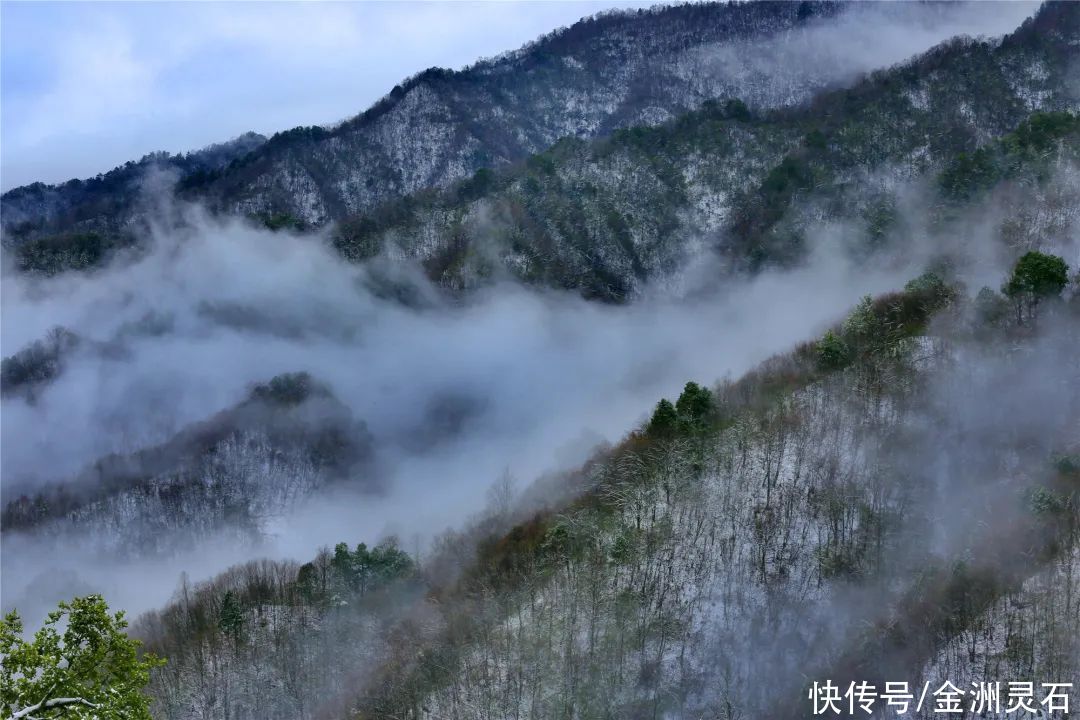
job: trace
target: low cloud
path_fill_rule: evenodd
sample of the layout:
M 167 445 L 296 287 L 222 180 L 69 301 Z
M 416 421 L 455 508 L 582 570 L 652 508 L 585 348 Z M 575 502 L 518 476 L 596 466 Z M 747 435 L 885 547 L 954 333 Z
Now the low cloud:
M 187 231 L 158 232 L 148 253 L 88 275 L 71 274 L 43 280 L 6 275 L 2 287 L 4 354 L 8 354 L 59 325 L 85 339 L 64 362 L 62 373 L 29 401 L 21 397 L 4 398 L 2 434 L 5 495 L 69 476 L 108 452 L 129 452 L 166 440 L 177 431 L 243 400 L 253 385 L 285 372 L 305 371 L 326 385 L 369 429 L 375 442 L 378 476 L 366 485 L 384 489 L 312 504 L 266 525 L 267 543 L 258 549 L 216 546 L 214 560 L 180 547 L 173 558 L 155 561 L 155 581 L 139 580 L 145 568 L 82 556 L 66 543 L 35 538 L 31 548 L 4 538 L 4 604 L 51 601 L 64 594 L 41 578 L 66 577 L 63 588 L 90 586 L 107 589 L 132 611 L 146 609 L 166 601 L 181 570 L 200 578 L 252 553 L 306 557 L 326 542 L 372 540 L 387 532 L 424 538 L 479 511 L 491 484 L 507 467 L 522 481 L 579 463 L 601 443 L 615 441 L 647 415 L 659 397 L 676 395 L 686 380 L 713 381 L 726 374 L 737 375 L 768 356 L 817 333 L 864 294 L 895 288 L 918 269 L 915 260 L 902 267 L 853 269 L 840 250 L 820 241 L 817 253 L 800 269 L 718 282 L 716 273 L 689 273 L 699 284 L 676 297 L 658 292 L 627 306 L 601 305 L 564 293 L 500 283 L 465 299 L 447 299 L 416 272 L 403 272 L 392 282 L 412 284 L 409 294 L 424 301 L 408 304 L 372 291 L 376 266 L 344 264 L 320 237 L 273 233 L 236 221 L 214 222 L 192 208 Z

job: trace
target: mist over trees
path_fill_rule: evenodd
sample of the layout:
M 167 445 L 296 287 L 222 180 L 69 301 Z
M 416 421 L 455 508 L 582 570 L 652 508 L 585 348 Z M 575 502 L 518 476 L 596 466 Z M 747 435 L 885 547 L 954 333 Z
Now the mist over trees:
M 944 681 L 1021 673 L 1047 682 L 1074 676 L 1080 666 L 1076 613 L 1080 373 L 1073 350 L 1080 335 L 1080 316 L 1074 302 L 1049 306 L 1037 329 L 1012 319 L 988 330 L 972 297 L 930 272 L 897 293 L 864 300 L 827 334 L 850 349 L 843 366 L 822 362 L 821 339 L 770 360 L 752 374 L 708 388 L 688 382 L 676 403 L 661 401 L 648 423 L 564 481 L 579 497 L 538 510 L 511 509 L 513 528 L 482 519 L 463 532 L 449 534 L 418 563 L 389 542 L 372 549 L 341 543 L 305 564 L 249 563 L 194 589 L 183 583 L 169 609 L 141 618 L 137 633 L 178 663 L 155 671 L 152 693 L 169 708 L 164 717 L 188 717 L 194 702 L 206 713 L 243 717 L 319 717 L 328 707 L 365 717 L 614 716 L 802 716 L 807 679 Z M 323 664 L 329 651 L 367 668 L 348 679 Z M 268 695 L 250 672 L 296 678 Z M 226 664 L 208 677 L 208 656 Z M 767 671 L 770 687 L 753 682 Z
M 248 136 L 189 155 L 152 155 L 91 180 L 15 189 L 3 195 L 2 438 L 3 710 L 4 717 L 126 717 L 176 720 L 805 718 L 814 682 L 926 685 L 1069 681 L 1080 676 L 1080 102 L 1080 4 L 1050 2 L 993 17 L 979 4 L 712 3 L 603 14 L 461 71 L 433 68 L 405 81 L 368 111 L 340 125 Z

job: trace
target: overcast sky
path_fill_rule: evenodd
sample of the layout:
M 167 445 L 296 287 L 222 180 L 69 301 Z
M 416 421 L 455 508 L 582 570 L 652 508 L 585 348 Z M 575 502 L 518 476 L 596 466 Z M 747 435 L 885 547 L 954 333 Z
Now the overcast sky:
M 94 175 L 155 150 L 188 151 L 253 130 L 266 134 L 300 125 L 333 123 L 359 113 L 409 75 L 432 66 L 456 68 L 517 47 L 542 34 L 604 9 L 652 4 L 610 0 L 597 2 L 451 2 L 277 3 L 3 2 L 0 10 L 0 185 L 4 190 L 34 181 L 57 182 Z

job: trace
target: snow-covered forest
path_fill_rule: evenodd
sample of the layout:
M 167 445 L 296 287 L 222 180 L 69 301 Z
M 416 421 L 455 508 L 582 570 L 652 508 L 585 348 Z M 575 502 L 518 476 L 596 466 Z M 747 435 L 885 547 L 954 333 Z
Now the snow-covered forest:
M 817 686 L 906 682 L 918 692 L 956 685 L 968 717 L 1008 717 L 968 709 L 980 683 L 1076 683 L 1080 675 L 1080 25 L 1080 4 L 1049 2 L 994 12 L 977 3 L 749 3 L 673 5 L 602 13 L 456 71 L 433 67 L 401 82 L 364 113 L 337 124 L 242 136 L 189 154 L 157 153 L 87 180 L 15 188 L 2 195 L 1 537 L 3 605 L 0 717 L 153 717 L 171 720 L 614 718 L 791 718 L 812 716 Z M 909 716 L 937 717 L 934 695 Z M 1041 718 L 1070 716 L 1046 703 Z

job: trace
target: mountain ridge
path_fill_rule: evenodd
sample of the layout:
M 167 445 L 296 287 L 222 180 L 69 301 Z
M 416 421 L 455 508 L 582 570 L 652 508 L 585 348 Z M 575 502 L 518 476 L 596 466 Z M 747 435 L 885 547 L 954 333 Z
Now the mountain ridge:
M 498 166 L 544 149 L 563 136 L 600 137 L 619 127 L 660 122 L 692 109 L 708 98 L 739 97 L 755 108 L 806 100 L 816 91 L 861 70 L 838 67 L 835 59 L 806 39 L 808 49 L 825 53 L 818 71 L 811 62 L 762 69 L 759 59 L 741 60 L 732 43 L 753 44 L 776 37 L 780 49 L 796 30 L 818 28 L 824 22 L 871 11 L 830 1 L 797 4 L 692 4 L 594 16 L 516 50 L 456 72 L 435 67 L 412 76 L 363 113 L 331 129 L 314 126 L 293 128 L 254 145 L 225 165 L 190 167 L 172 162 L 181 196 L 206 202 L 217 211 L 271 217 L 285 213 L 310 226 L 368 210 L 391 198 L 463 178 L 482 167 Z M 138 230 L 138 174 L 117 177 L 118 193 L 95 191 L 93 181 L 49 187 L 29 186 L 6 192 L 1 200 L 6 243 L 76 232 L 92 232 L 125 237 Z M 707 57 L 715 47 L 733 67 L 725 69 Z M 950 6 L 928 4 L 926 12 L 949 18 Z
M 243 138 L 201 156 L 150 156 L 120 169 L 69 216 L 3 233 L 20 274 L 5 272 L 5 336 L 27 344 L 0 367 L 4 419 L 3 602 L 36 622 L 61 597 L 94 592 L 140 616 L 131 633 L 169 661 L 148 676 L 152 716 L 161 720 L 395 720 L 806 718 L 818 683 L 905 682 L 1061 681 L 1080 674 L 1080 113 L 1080 3 L 1049 2 L 1004 37 L 954 37 L 889 67 L 842 76 L 809 64 L 805 28 L 850 29 L 851 18 L 952 16 L 954 5 L 708 4 L 600 16 L 463 71 L 425 70 L 352 122 Z M 786 44 L 807 67 L 757 62 Z M 137 190 L 145 174 L 165 198 L 156 209 Z M 730 43 L 703 41 L 731 31 L 759 33 Z M 699 28 L 701 18 L 731 18 L 731 27 Z M 899 19 L 874 39 L 912 29 Z M 154 216 L 154 233 L 140 237 L 142 218 Z M 913 717 L 937 717 L 930 701 Z

